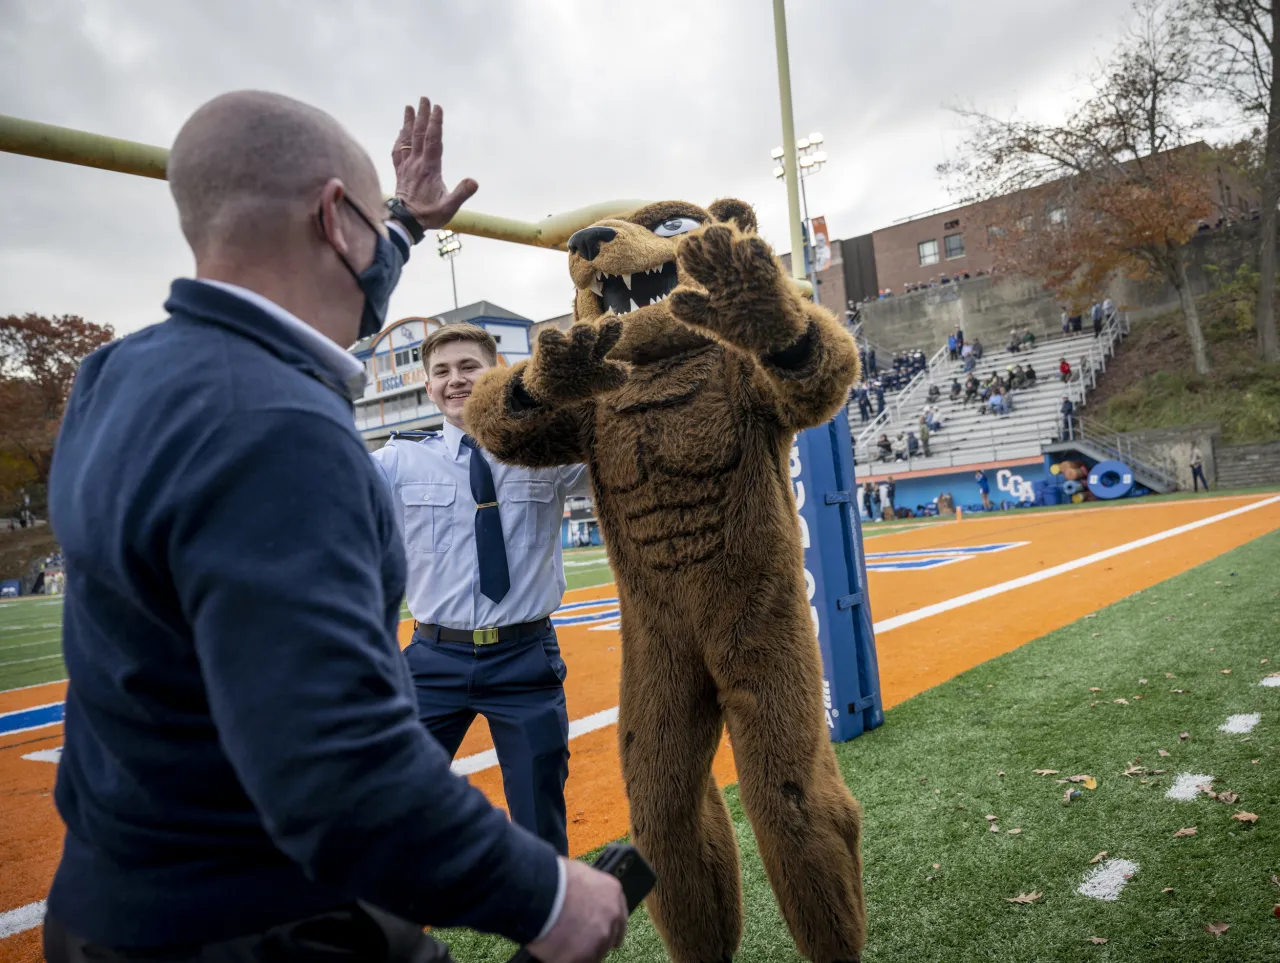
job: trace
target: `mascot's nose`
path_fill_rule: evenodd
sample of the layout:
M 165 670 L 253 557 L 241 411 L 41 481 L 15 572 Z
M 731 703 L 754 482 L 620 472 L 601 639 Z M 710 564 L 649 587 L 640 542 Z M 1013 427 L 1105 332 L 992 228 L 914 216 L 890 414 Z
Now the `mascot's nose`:
M 600 245 L 613 239 L 617 236 L 616 230 L 606 227 L 588 227 L 573 234 L 568 241 L 567 245 L 569 252 L 577 254 L 590 262 L 599 254 Z

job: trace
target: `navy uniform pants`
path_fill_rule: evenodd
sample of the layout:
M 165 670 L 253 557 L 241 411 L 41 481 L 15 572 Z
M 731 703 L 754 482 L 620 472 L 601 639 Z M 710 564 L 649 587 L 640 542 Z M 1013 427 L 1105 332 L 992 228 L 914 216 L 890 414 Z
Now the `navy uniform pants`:
M 482 715 L 489 724 L 502 773 L 505 796 L 512 821 L 552 844 L 561 855 L 568 855 L 564 787 L 568 773 L 568 719 L 563 684 L 566 673 L 554 629 L 549 627 L 516 639 L 485 645 L 445 641 L 420 628 L 404 652 L 415 683 L 421 722 L 453 758 L 476 715 Z

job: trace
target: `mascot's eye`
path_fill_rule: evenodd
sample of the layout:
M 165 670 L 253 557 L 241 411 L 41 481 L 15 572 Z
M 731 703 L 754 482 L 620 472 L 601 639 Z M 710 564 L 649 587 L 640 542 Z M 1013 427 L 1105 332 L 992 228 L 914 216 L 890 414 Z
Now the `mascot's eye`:
M 690 217 L 675 217 L 663 222 L 652 229 L 655 234 L 662 237 L 669 237 L 687 233 L 701 226 L 699 221 Z

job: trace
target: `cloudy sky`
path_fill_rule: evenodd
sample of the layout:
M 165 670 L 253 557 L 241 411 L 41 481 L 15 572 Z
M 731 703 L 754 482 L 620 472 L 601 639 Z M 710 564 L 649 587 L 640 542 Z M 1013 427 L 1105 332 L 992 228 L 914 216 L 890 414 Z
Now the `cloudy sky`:
M 772 178 L 769 151 L 782 141 L 770 0 L 384 0 L 0 0 L 0 113 L 167 146 L 190 111 L 218 93 L 246 87 L 278 91 L 324 108 L 345 124 L 376 159 L 386 190 L 394 184 L 389 154 L 405 105 L 424 93 L 446 107 L 446 180 L 472 176 L 481 184 L 472 209 L 528 220 L 610 198 L 679 198 L 701 203 L 729 194 L 756 204 L 765 236 L 782 251 L 788 247 L 784 188 Z M 1127 0 L 974 0 L 883 3 L 872 0 L 788 0 L 794 107 L 798 134 L 821 130 L 830 160 L 808 183 L 811 214 L 825 214 L 834 237 L 858 235 L 950 200 L 933 169 L 959 141 L 958 123 L 946 108 L 959 103 L 1052 117 L 1111 46 L 1128 11 Z M 0 153 L 0 313 L 77 313 L 126 333 L 160 319 L 169 281 L 193 272 L 165 183 Z M 460 302 L 487 299 L 535 320 L 567 312 L 571 293 L 563 254 L 466 237 L 456 266 Z M 453 307 L 448 267 L 426 242 L 417 249 L 392 303 L 392 316 L 436 313 Z

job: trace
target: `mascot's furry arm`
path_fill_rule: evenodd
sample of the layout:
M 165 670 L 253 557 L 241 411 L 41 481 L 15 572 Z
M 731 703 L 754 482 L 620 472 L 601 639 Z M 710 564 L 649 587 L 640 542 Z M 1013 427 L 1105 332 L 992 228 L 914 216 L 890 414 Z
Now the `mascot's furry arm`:
M 824 423 L 836 414 L 847 398 L 848 389 L 859 377 L 859 358 L 856 344 L 830 313 L 795 294 L 765 241 L 753 234 L 744 234 L 731 224 L 713 224 L 684 238 L 677 250 L 682 276 L 694 279 L 705 291 L 684 284 L 671 293 L 671 313 L 686 324 L 705 331 L 755 357 L 754 387 L 786 430 L 798 431 Z
M 495 368 L 478 380 L 465 409 L 466 426 L 483 447 L 503 462 L 534 468 L 577 464 L 586 460 L 594 418 L 595 395 L 618 388 L 628 379 L 625 365 L 604 358 L 621 336 L 621 323 L 614 319 L 597 327 L 586 324 L 575 324 L 568 335 L 554 328 L 541 331 L 531 359 L 509 368 Z

